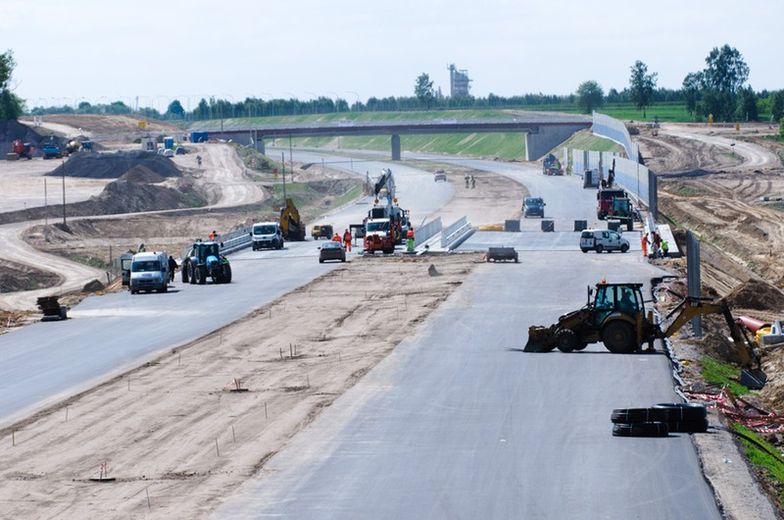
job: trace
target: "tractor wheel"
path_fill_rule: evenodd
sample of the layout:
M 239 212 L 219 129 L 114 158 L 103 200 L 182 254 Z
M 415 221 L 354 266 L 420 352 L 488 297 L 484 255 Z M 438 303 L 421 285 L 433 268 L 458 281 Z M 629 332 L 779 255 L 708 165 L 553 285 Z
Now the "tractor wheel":
M 632 219 L 631 216 L 627 222 L 627 231 L 633 231 L 634 223 L 633 217 Z
M 622 244 L 620 250 L 622 253 L 626 253 L 628 251 L 629 247 L 627 244 Z
M 560 351 L 567 353 L 576 349 L 579 345 L 579 339 L 576 333 L 570 329 L 561 329 L 556 332 L 554 337 L 556 346 Z
M 636 337 L 633 326 L 626 322 L 619 320 L 613 320 L 606 324 L 602 330 L 602 340 L 608 350 L 614 353 L 633 353 L 636 349 Z
M 597 254 L 601 254 L 602 253 L 604 248 L 603 247 L 601 244 L 597 244 L 595 247 L 595 250 Z
M 184 262 L 183 263 L 181 267 L 181 279 L 182 283 L 188 283 L 188 264 Z
M 225 284 L 231 283 L 232 277 L 232 273 L 231 268 L 229 264 L 224 264 L 223 269 L 223 283 L 227 283 Z
M 581 248 L 581 250 L 583 253 L 587 253 L 588 251 L 588 249 L 586 248 Z
M 195 284 L 198 282 L 196 270 L 192 264 L 189 264 L 189 268 L 188 273 L 189 271 L 189 276 L 190 284 Z
M 201 285 L 206 284 L 207 278 L 206 267 L 204 266 L 199 266 L 196 268 L 197 278 L 198 279 L 197 283 Z

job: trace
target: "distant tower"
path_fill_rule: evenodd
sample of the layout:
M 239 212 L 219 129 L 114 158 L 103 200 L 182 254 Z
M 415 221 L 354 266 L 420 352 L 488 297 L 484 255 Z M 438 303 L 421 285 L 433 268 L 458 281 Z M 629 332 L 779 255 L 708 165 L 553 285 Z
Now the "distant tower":
M 447 65 L 450 73 L 450 95 L 452 98 L 459 97 L 466 97 L 470 95 L 469 91 L 471 79 L 469 79 L 468 72 L 467 70 L 458 70 L 454 64 Z

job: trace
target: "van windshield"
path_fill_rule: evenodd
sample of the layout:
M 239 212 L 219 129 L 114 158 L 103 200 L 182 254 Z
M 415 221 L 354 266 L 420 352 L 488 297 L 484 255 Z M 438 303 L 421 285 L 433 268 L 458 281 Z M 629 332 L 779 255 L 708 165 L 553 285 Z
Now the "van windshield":
M 253 233 L 259 235 L 263 235 L 274 234 L 276 231 L 276 226 L 272 225 L 258 225 L 253 227 Z
M 144 261 L 136 261 L 132 263 L 131 268 L 131 272 L 146 272 L 161 271 L 161 263 L 156 260 L 146 260 Z

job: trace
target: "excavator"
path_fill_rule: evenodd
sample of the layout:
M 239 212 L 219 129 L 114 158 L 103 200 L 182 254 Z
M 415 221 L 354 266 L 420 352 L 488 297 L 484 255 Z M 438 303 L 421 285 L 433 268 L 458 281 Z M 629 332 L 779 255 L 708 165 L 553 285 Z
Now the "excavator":
M 588 344 L 602 342 L 609 351 L 615 353 L 632 353 L 638 351 L 645 342 L 652 351 L 654 340 L 671 337 L 696 315 L 721 314 L 725 319 L 742 368 L 740 382 L 751 389 L 761 389 L 768 378 L 761 369 L 757 344 L 738 326 L 726 302 L 698 297 L 686 297 L 659 323 L 654 320 L 653 311 L 646 312 L 640 283 L 598 283 L 594 289 L 588 287 L 588 303 L 582 308 L 559 317 L 558 322 L 548 327 L 530 326 L 525 352 L 549 352 L 556 348 L 564 352 L 583 350 Z
M 285 240 L 296 241 L 301 241 L 305 240 L 306 231 L 305 226 L 301 219 L 297 208 L 291 198 L 286 198 L 286 205 L 280 209 L 280 227 Z

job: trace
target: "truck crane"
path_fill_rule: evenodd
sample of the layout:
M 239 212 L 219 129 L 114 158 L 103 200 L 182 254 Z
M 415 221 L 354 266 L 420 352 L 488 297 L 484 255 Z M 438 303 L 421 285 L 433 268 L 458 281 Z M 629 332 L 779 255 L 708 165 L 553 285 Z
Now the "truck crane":
M 370 209 L 364 223 L 365 230 L 364 237 L 364 250 L 370 252 L 381 251 L 385 253 L 392 253 L 396 244 L 401 244 L 410 226 L 409 217 L 409 212 L 400 208 L 397 203 L 395 182 L 394 177 L 390 169 L 386 168 L 379 179 L 374 185 L 374 207 Z M 385 203 L 379 202 L 385 198 Z

